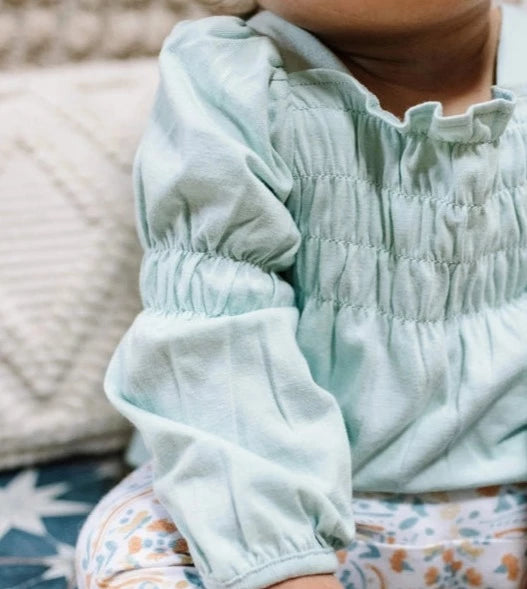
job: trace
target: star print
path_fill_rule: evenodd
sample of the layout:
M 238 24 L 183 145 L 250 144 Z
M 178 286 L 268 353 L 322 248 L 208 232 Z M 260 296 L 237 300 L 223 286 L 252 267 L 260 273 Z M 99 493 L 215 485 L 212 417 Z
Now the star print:
M 111 479 L 118 480 L 123 477 L 123 466 L 121 461 L 114 459 L 102 461 L 96 468 L 96 473 L 100 479 Z
M 43 563 L 50 568 L 42 575 L 41 580 L 47 580 L 65 577 L 67 579 L 73 578 L 75 573 L 74 570 L 74 563 L 75 547 L 62 543 L 58 543 L 56 546 L 57 551 L 56 555 L 46 557 L 43 559 Z
M 32 534 L 45 536 L 47 532 L 41 518 L 48 516 L 63 516 L 73 514 L 83 514 L 89 512 L 93 506 L 89 503 L 55 499 L 70 489 L 68 484 L 62 482 L 43 486 L 36 486 L 37 471 L 30 469 L 26 469 L 17 474 L 6 486 L 0 488 L 0 541 L 12 527 Z

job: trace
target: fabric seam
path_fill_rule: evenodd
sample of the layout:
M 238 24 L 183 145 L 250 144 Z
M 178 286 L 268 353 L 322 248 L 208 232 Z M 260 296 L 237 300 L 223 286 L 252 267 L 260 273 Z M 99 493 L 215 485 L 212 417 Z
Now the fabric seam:
M 347 112 L 368 118 L 376 122 L 381 126 L 391 129 L 401 135 L 409 137 L 417 137 L 426 138 L 436 143 L 451 145 L 465 145 L 498 144 L 501 138 L 501 136 L 491 140 L 477 140 L 473 141 L 467 140 L 448 140 L 432 137 L 428 134 L 414 131 L 409 131 L 399 130 L 392 126 L 386 121 L 375 115 L 366 111 L 350 107 L 335 107 L 324 105 L 314 105 L 305 107 L 298 107 L 292 106 L 293 112 L 299 112 L 319 110 L 329 110 L 337 112 Z M 493 115 L 500 119 L 510 117 L 509 113 L 503 112 L 498 112 Z M 449 129 L 455 129 L 457 126 L 450 126 Z M 464 127 L 461 123 L 458 127 Z
M 145 255 L 152 253 L 157 253 L 180 252 L 189 256 L 200 256 L 206 258 L 223 260 L 228 262 L 232 262 L 240 264 L 248 265 L 268 275 L 278 277 L 277 272 L 280 271 L 267 270 L 265 267 L 244 259 L 238 259 L 221 254 L 217 252 L 206 252 L 171 246 L 172 247 L 157 247 L 155 246 L 144 249 Z
M 394 259 L 405 259 L 411 261 L 422 263 L 429 263 L 441 266 L 457 266 L 478 264 L 481 261 L 503 253 L 512 252 L 522 252 L 527 250 L 527 245 L 517 244 L 518 245 L 504 247 L 496 250 L 485 252 L 480 256 L 470 259 L 448 260 L 443 260 L 432 257 L 417 257 L 407 254 L 398 253 L 391 249 L 373 244 L 361 242 L 354 242 L 350 240 L 338 238 L 333 238 L 322 235 L 312 234 L 302 234 L 302 238 L 308 240 L 312 240 L 339 244 L 340 245 L 348 245 L 360 249 L 370 249 L 374 250 L 378 253 L 388 254 Z
M 469 204 L 461 203 L 441 197 L 436 197 L 430 193 L 416 193 L 412 194 L 397 190 L 387 185 L 364 178 L 349 174 L 329 173 L 321 172 L 310 174 L 294 174 L 292 178 L 301 180 L 304 179 L 329 178 L 349 180 L 357 184 L 362 183 L 387 193 L 390 195 L 412 201 L 428 201 L 435 202 L 456 208 L 469 209 L 486 210 L 489 200 L 483 204 Z M 516 184 L 505 185 L 501 188 L 492 194 L 492 199 L 499 197 L 500 195 L 505 194 L 527 187 L 527 182 L 525 180 Z
M 248 576 L 280 563 L 295 559 L 300 560 L 308 556 L 315 554 L 329 554 L 334 553 L 333 549 L 329 548 L 327 549 L 313 549 L 298 553 L 287 555 L 282 557 L 255 567 L 244 573 L 239 574 L 224 582 L 218 580 L 210 576 L 206 576 L 215 583 L 227 587 L 242 580 Z
M 430 319 L 414 318 L 402 315 L 391 313 L 380 307 L 370 307 L 361 305 L 357 305 L 347 300 L 339 299 L 332 297 L 326 297 L 313 293 L 310 294 L 304 294 L 304 302 L 307 300 L 315 300 L 324 303 L 329 303 L 335 306 L 340 307 L 350 308 L 354 310 L 368 312 L 387 317 L 389 319 L 395 319 L 405 323 L 434 324 L 450 322 L 452 321 L 466 319 L 473 317 L 481 316 L 490 311 L 497 311 L 501 310 L 505 307 L 519 303 L 520 301 L 527 300 L 527 294 L 510 299 L 504 300 L 502 305 L 496 306 L 487 306 L 476 311 L 447 316 L 436 319 Z

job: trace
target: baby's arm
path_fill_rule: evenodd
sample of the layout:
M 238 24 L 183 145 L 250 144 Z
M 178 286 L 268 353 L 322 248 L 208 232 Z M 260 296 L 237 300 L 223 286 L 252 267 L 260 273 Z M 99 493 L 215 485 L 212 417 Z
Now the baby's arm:
M 335 572 L 337 565 L 335 552 L 353 539 L 349 443 L 336 399 L 316 384 L 295 339 L 299 316 L 294 290 L 279 274 L 293 265 L 301 234 L 284 204 L 292 188 L 292 172 L 272 144 L 271 115 L 278 134 L 287 122 L 280 99 L 270 96 L 270 82 L 280 58 L 266 38 L 255 36 L 241 21 L 227 16 L 178 24 L 163 46 L 160 58 L 161 81 L 149 125 L 138 150 L 134 168 L 138 228 L 145 254 L 141 271 L 141 291 L 144 308 L 121 341 L 108 368 L 104 387 L 112 403 L 137 426 L 154 458 L 154 490 L 185 538 L 206 589 L 259 589 L 290 578 Z M 306 579 L 309 585 L 323 577 Z
M 311 575 L 311 576 L 295 578 L 296 579 L 290 579 L 272 586 L 268 589 L 342 589 L 342 586 L 334 575 Z

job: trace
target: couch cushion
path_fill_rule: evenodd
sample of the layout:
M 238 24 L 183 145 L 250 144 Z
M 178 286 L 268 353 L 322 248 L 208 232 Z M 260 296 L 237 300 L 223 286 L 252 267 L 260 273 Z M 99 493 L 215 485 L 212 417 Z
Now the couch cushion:
M 127 62 L 105 62 L 12 74 L 0 73 L 0 189 L 0 469 L 77 452 L 89 452 L 121 447 L 129 440 L 131 426 L 109 405 L 102 388 L 105 369 L 116 344 L 140 308 L 138 277 L 141 253 L 135 230 L 131 169 L 133 158 L 157 85 L 157 60 L 146 59 Z
M 178 20 L 206 15 L 204 9 L 191 0 L 73 0 L 0 0 L 0 69 L 17 68 L 26 64 L 49 65 L 76 61 L 109 58 L 134 58 L 142 56 L 156 55 L 160 49 L 162 40 Z

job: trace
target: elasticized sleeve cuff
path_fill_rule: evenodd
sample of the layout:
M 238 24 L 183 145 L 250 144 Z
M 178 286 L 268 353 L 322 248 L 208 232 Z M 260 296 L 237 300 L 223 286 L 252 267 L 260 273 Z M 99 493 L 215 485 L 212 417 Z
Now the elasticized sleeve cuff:
M 338 562 L 334 549 L 329 548 L 325 549 L 320 548 L 283 556 L 258 566 L 225 582 L 221 582 L 216 579 L 202 575 L 205 586 L 209 589 L 262 589 L 294 577 L 322 574 L 332 574 L 337 570 Z

